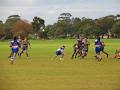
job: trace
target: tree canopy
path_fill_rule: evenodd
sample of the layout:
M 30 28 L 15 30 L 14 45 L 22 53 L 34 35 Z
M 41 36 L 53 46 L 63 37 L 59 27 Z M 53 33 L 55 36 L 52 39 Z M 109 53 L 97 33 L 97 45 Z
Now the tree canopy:
M 29 36 L 36 39 L 45 38 L 50 38 L 48 39 L 57 38 L 75 38 L 77 35 L 82 34 L 86 37 L 93 38 L 97 36 L 102 36 L 102 37 L 106 36 L 114 38 L 120 38 L 120 14 L 114 15 L 110 15 L 103 17 L 99 17 L 101 18 L 94 19 L 83 17 L 81 18 L 77 17 L 73 17 L 71 13 L 62 13 L 58 16 L 58 20 L 54 23 L 51 25 L 49 25 L 45 26 L 45 20 L 40 17 L 36 16 L 33 18 L 32 22 L 30 22 L 26 20 L 20 19 L 22 18 L 18 15 L 12 15 L 8 17 L 4 24 L 1 20 L 0 23 L 0 39 L 7 39 L 11 38 L 16 35 L 18 36 L 20 35 L 24 35 L 28 37 Z

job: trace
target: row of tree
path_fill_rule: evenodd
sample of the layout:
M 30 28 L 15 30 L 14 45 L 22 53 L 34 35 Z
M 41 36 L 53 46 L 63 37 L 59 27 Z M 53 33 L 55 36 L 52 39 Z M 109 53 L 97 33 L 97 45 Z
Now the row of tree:
M 32 22 L 30 22 L 26 20 L 22 20 L 19 15 L 13 15 L 9 16 L 5 22 L 4 24 L 1 20 L 0 23 L 0 39 L 9 39 L 13 37 L 13 36 L 28 37 L 28 36 L 35 39 L 46 38 L 46 39 L 59 38 L 73 38 L 78 35 L 81 34 L 82 34 L 86 37 L 93 38 L 96 36 L 103 36 L 101 37 L 107 36 L 108 38 L 112 37 L 116 38 L 120 38 L 120 15 L 111 15 L 96 19 L 91 19 L 83 17 L 84 18 L 72 17 L 73 16 L 69 13 L 63 13 L 58 17 L 58 21 L 52 25 L 49 25 L 45 26 L 45 21 L 39 17 L 34 17 Z
M 77 18 L 76 16 L 74 19 L 70 13 L 62 13 L 58 18 L 58 22 L 53 24 L 54 25 L 48 25 L 46 28 L 46 29 L 48 32 L 48 36 L 52 38 L 54 37 L 58 38 L 59 37 L 67 38 L 65 37 L 74 37 L 79 34 L 83 34 L 86 37 L 94 38 L 96 36 L 103 36 L 101 37 L 107 36 L 109 38 L 111 37 L 120 38 L 120 15 L 115 15 L 117 16 L 111 15 L 107 16 L 97 19 L 91 19 L 83 17 L 84 18 Z
M 44 21 L 44 20 L 38 17 L 34 17 L 33 22 L 30 22 L 26 20 L 21 19 L 19 15 L 12 15 L 8 17 L 5 23 L 4 24 L 1 20 L 0 23 L 0 39 L 10 39 L 14 37 L 15 36 L 20 37 L 18 36 L 22 37 L 26 37 L 30 36 L 33 37 L 33 35 L 35 39 L 37 37 L 41 37 L 40 35 L 42 28 L 45 28 Z

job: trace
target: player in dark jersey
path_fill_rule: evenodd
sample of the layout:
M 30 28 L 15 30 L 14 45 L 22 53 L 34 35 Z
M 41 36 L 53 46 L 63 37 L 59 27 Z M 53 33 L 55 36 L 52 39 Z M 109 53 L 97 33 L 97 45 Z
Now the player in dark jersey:
M 73 51 L 72 58 L 73 60 L 74 56 L 77 56 L 76 53 L 77 55 L 78 47 L 78 43 L 75 43 L 73 46 Z M 77 57 L 75 57 L 75 58 L 76 58 Z
M 23 38 L 25 39 L 21 40 L 21 44 L 22 50 L 20 54 L 20 58 L 22 54 L 25 53 L 28 58 L 28 47 L 30 47 L 30 43 L 27 38 Z
M 83 43 L 82 44 L 83 36 L 81 35 L 80 34 L 77 38 L 77 47 L 75 55 L 75 59 L 78 55 L 79 58 L 82 54 L 82 47 L 83 49 L 82 45 Z
M 83 58 L 88 55 L 87 54 L 89 47 L 90 43 L 86 37 L 83 42 L 83 43 L 82 47 L 83 45 L 82 52 L 82 58 Z
M 11 51 L 11 57 L 10 55 L 11 60 L 11 64 L 15 63 L 14 62 L 14 59 L 16 55 L 17 55 L 20 47 L 20 43 L 19 42 L 17 39 L 17 37 L 14 37 L 14 41 L 13 39 L 10 43 Z
M 83 38 L 82 35 L 79 35 L 77 38 L 78 49 L 77 50 L 75 56 L 76 59 L 77 55 L 80 55 L 78 56 L 79 58 L 82 54 L 83 42 L 82 43 Z

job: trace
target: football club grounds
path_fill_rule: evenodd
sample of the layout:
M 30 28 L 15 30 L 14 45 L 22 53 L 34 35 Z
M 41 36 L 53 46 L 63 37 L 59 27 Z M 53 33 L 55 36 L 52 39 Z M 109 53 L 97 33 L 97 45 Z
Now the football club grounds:
M 55 40 L 31 40 L 31 49 L 29 49 L 29 58 L 26 58 L 25 54 L 20 60 L 17 56 L 13 65 L 11 65 L 8 57 L 10 53 L 9 41 L 4 41 L 0 42 L 0 90 L 120 90 L 120 60 L 114 58 L 115 49 L 120 47 L 120 40 L 118 39 L 112 39 L 102 40 L 104 41 L 106 45 L 105 50 L 109 53 L 109 57 L 108 58 L 103 54 L 102 53 L 102 58 L 103 58 L 101 62 L 96 61 L 94 57 L 95 53 L 94 52 L 94 39 L 90 39 L 90 45 L 88 55 L 85 59 L 78 58 L 74 59 L 70 59 L 73 51 L 73 45 L 76 41 L 73 39 L 59 39 Z M 66 47 L 64 52 L 65 56 L 63 61 L 59 61 L 59 57 L 55 60 L 51 59 L 55 56 L 55 52 L 61 45 L 65 45 Z

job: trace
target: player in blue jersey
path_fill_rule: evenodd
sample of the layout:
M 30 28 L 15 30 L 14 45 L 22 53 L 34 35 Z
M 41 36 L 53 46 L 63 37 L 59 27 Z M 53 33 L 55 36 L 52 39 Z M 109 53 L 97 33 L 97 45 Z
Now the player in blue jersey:
M 95 58 L 99 61 L 103 60 L 102 59 L 101 54 L 100 56 L 102 42 L 101 41 L 99 36 L 95 41 L 95 54 L 96 52 Z
M 56 53 L 55 51 L 56 56 L 53 58 L 55 59 L 59 56 L 60 56 L 60 60 L 63 60 L 64 56 L 64 53 L 63 52 L 65 48 L 64 44 L 63 46 L 56 50 Z
M 14 59 L 15 57 L 18 53 L 20 47 L 20 43 L 17 39 L 17 37 L 13 37 L 15 38 L 10 42 L 11 52 L 10 61 L 11 59 L 11 64 L 15 63 L 14 62 Z
M 19 49 L 21 46 L 21 40 L 19 36 L 18 38 L 16 37 L 14 38 L 17 38 L 18 43 L 19 41 Z M 9 58 L 11 58 L 12 52 L 12 50 L 9 56 Z M 19 56 L 20 54 L 18 49 L 18 52 L 19 53 L 15 54 Z

